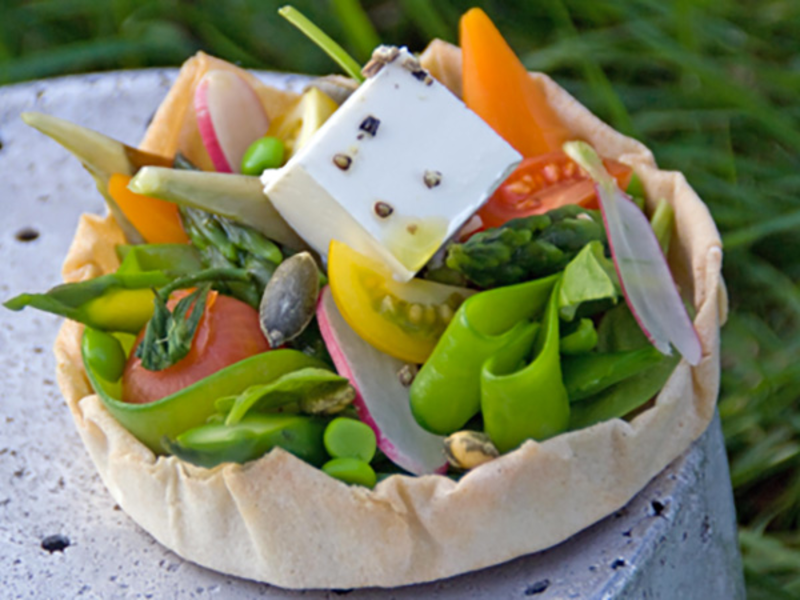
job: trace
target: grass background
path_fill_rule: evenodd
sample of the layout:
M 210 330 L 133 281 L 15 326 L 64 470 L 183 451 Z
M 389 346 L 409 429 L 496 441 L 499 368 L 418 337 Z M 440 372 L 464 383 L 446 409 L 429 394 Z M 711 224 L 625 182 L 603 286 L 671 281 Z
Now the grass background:
M 530 69 L 546 71 L 606 121 L 652 147 L 661 167 L 680 170 L 710 206 L 724 238 L 726 275 L 733 310 L 723 333 L 723 372 L 720 404 L 740 525 L 740 537 L 750 598 L 800 598 L 800 409 L 800 235 L 800 2 L 789 0 L 736 1 L 732 0 L 542 0 L 537 2 L 429 0 L 307 0 L 294 3 L 363 62 L 378 41 L 422 49 L 432 36 L 457 41 L 458 15 L 474 4 L 488 12 Z M 198 48 L 252 68 L 322 73 L 336 70 L 326 57 L 275 14 L 281 3 L 270 0 L 0 0 L 0 84 L 77 72 L 180 64 Z

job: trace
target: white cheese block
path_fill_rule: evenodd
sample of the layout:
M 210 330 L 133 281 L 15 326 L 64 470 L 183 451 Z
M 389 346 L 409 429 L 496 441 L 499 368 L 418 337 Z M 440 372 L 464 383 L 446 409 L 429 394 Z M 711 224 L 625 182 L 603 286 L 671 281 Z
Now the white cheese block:
M 400 282 L 409 280 L 487 199 L 522 157 L 445 87 L 430 77 L 404 48 L 395 59 L 362 84 L 309 141 L 283 168 L 264 177 L 265 193 L 286 221 L 324 258 L 332 238 L 344 242 L 357 251 L 384 259 Z

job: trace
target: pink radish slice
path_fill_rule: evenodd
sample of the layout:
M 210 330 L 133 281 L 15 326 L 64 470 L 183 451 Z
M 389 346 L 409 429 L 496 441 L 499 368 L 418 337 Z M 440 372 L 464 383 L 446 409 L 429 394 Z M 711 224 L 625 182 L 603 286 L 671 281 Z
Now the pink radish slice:
M 589 174 L 595 183 L 614 262 L 626 301 L 638 323 L 653 345 L 664 354 L 671 355 L 671 343 L 690 365 L 698 365 L 702 357 L 702 349 L 698 336 L 679 294 L 665 258 L 655 235 L 645 215 L 619 188 L 615 179 L 608 174 L 600 158 L 592 147 L 584 142 L 567 142 L 564 146 L 564 151 Z
M 444 438 L 430 433 L 421 428 L 412 416 L 409 401 L 409 390 L 400 383 L 397 372 L 404 366 L 403 362 L 379 351 L 363 340 L 346 322 L 338 310 L 329 287 L 326 287 L 321 294 L 317 309 L 317 317 L 322 336 L 339 374 L 349 379 L 356 390 L 355 404 L 360 418 L 375 431 L 378 446 L 389 459 L 404 469 L 416 475 L 445 472 L 447 467 L 444 451 Z
M 233 72 L 220 70 L 211 70 L 205 74 L 198 84 L 194 96 L 194 103 L 199 131 L 205 147 L 217 171 L 228 173 L 232 172 L 239 173 L 243 155 L 250 145 L 268 131 L 269 121 L 256 91 L 243 79 Z

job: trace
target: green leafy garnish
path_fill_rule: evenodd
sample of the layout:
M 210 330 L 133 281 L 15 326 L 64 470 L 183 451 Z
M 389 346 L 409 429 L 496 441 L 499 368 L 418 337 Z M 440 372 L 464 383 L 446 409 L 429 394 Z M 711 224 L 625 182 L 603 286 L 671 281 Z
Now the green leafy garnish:
M 224 281 L 249 281 L 251 277 L 246 270 L 225 268 L 211 268 L 177 279 L 168 285 L 155 292 L 153 315 L 146 327 L 144 338 L 135 351 L 135 356 L 141 359 L 143 367 L 151 371 L 161 371 L 175 364 L 188 354 L 200 319 L 205 309 L 206 299 L 212 284 Z M 193 287 L 201 283 L 196 290 L 179 301 L 171 313 L 167 306 L 167 301 L 173 291 Z
M 355 390 L 347 379 L 329 370 L 309 367 L 285 374 L 273 382 L 249 387 L 236 398 L 230 408 L 225 421 L 226 425 L 236 425 L 248 412 L 268 410 L 291 404 L 298 403 L 301 411 L 314 414 L 332 414 L 340 411 L 350 404 L 355 397 Z M 221 403 L 216 408 L 228 408 Z
M 154 299 L 155 308 L 153 316 L 147 325 L 143 341 L 137 348 L 135 354 L 142 362 L 143 367 L 151 371 L 159 371 L 174 365 L 189 353 L 194 335 L 205 308 L 207 295 L 210 290 L 210 284 L 206 283 L 179 301 L 171 313 L 167 306 L 167 297 L 157 292 Z
M 563 320 L 572 321 L 580 305 L 584 303 L 610 300 L 615 303 L 620 294 L 619 282 L 612 261 L 605 256 L 604 245 L 599 241 L 592 241 L 586 245 L 570 263 L 565 268 L 559 293 L 559 314 Z
M 279 9 L 278 13 L 298 29 L 327 54 L 351 77 L 360 83 L 365 80 L 361 72 L 361 67 L 342 47 L 299 11 L 293 7 L 288 5 Z

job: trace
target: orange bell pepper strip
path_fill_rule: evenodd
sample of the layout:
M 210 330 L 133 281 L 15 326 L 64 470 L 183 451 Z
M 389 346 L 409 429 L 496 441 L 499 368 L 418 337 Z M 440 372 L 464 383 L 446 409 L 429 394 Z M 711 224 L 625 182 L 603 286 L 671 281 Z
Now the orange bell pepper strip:
M 134 227 L 138 230 L 148 243 L 188 243 L 189 239 L 182 226 L 177 205 L 147 196 L 134 193 L 127 188 L 132 177 L 115 172 L 109 179 L 108 192 Z
M 574 137 L 549 105 L 543 87 L 529 75 L 526 69 L 489 18 L 481 9 L 473 8 L 463 15 L 460 22 L 460 42 L 463 59 L 462 71 L 464 100 L 467 106 L 476 113 L 526 158 L 561 150 L 562 144 Z

